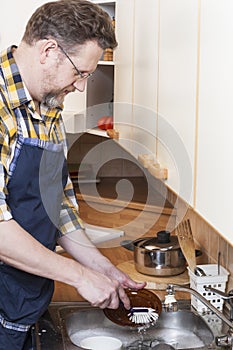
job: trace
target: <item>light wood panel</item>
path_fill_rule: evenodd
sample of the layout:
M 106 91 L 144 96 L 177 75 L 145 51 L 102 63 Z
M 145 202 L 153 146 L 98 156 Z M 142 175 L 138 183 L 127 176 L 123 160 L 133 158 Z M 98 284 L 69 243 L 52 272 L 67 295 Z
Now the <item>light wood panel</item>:
M 158 230 L 168 229 L 167 224 L 169 220 L 169 225 L 173 225 L 175 221 L 175 215 L 173 222 L 170 219 L 170 214 L 161 214 L 150 212 L 142 212 L 139 210 L 124 208 L 118 212 L 114 213 L 116 207 L 108 205 L 107 210 L 111 210 L 113 212 L 109 214 L 106 211 L 106 206 L 96 203 L 94 204 L 94 208 L 85 203 L 86 202 L 79 201 L 80 207 L 80 215 L 83 220 L 88 223 L 101 226 L 118 228 L 123 230 L 128 238 L 135 239 L 145 234 L 155 234 Z

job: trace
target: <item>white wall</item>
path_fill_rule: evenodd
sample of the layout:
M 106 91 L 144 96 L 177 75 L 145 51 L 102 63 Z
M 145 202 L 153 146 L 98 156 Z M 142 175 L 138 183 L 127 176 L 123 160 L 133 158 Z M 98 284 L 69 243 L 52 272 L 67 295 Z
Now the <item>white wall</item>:
M 16 0 L 9 0 L 11 1 L 4 2 L 4 6 L 1 6 L 0 34 L 0 50 L 6 49 L 8 47 L 12 45 L 18 45 L 22 38 L 27 22 L 35 10 L 40 6 L 49 1 L 45 0 L 24 0 L 20 1 Z M 86 102 L 86 93 L 85 91 L 82 93 L 79 92 L 68 95 L 65 101 L 65 106 L 64 119 L 69 118 L 71 121 L 71 115 L 73 118 L 74 111 L 77 113 L 84 113 Z
M 47 2 L 48 1 L 42 0 L 24 0 L 20 1 L 16 0 L 10 0 L 8 1 L 4 1 L 4 4 L 1 4 L 1 9 L 0 32 L 0 50 L 4 49 L 13 44 L 18 45 L 21 39 L 24 32 L 27 21 L 36 9 L 38 7 Z

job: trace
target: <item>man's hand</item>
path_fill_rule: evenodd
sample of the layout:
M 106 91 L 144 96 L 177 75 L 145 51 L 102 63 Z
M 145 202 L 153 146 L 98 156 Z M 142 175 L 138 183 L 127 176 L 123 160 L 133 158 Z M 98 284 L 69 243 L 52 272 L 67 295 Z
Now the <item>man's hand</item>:
M 104 256 L 100 252 L 90 241 L 86 235 L 81 229 L 70 233 L 60 238 L 58 242 L 80 265 L 79 266 L 82 271 L 78 280 L 72 280 L 69 284 L 74 285 L 80 294 L 94 306 L 97 306 L 101 308 L 112 308 L 114 309 L 118 307 L 121 300 L 127 310 L 130 308 L 130 301 L 124 290 L 127 288 L 139 290 L 145 287 L 146 283 L 139 283 L 134 281 L 126 274 L 117 268 Z
M 136 290 L 144 288 L 146 286 L 146 282 L 137 282 L 131 279 L 127 274 L 123 272 L 113 265 L 112 264 L 105 272 L 105 273 L 110 279 L 114 279 L 118 281 L 123 288 L 136 289 Z
M 102 309 L 105 308 L 109 308 L 114 309 L 118 308 L 120 299 L 126 309 L 130 309 L 130 302 L 120 282 L 113 278 L 110 278 L 98 272 L 87 268 L 83 268 L 83 273 L 78 282 L 76 288 L 80 295 L 82 295 L 86 300 L 90 302 L 92 306 L 98 307 Z

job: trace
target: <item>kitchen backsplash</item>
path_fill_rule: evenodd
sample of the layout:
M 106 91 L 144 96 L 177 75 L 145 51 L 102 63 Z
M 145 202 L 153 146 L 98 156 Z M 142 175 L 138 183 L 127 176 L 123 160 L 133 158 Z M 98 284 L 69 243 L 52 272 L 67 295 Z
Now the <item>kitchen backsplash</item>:
M 177 211 L 177 219 L 178 221 L 182 218 L 185 212 L 185 218 L 189 218 L 192 226 L 192 229 L 196 245 L 196 248 L 202 250 L 202 256 L 198 258 L 198 264 L 217 264 L 218 260 L 218 255 L 220 252 L 220 263 L 223 267 L 227 269 L 230 274 L 227 285 L 227 291 L 233 290 L 233 246 L 226 240 L 222 237 L 221 233 L 217 232 L 216 229 L 206 222 L 207 221 L 203 218 L 183 201 L 175 194 L 168 188 L 167 194 L 167 198 L 169 202 L 173 204 Z
M 137 160 L 121 147 L 117 143 L 111 139 L 85 133 L 77 137 L 74 141 L 72 138 L 72 134 L 68 135 L 68 142 L 72 145 L 69 150 L 68 158 L 68 162 L 71 163 L 80 164 L 81 162 L 90 164 L 95 174 L 98 174 L 99 177 L 140 177 L 144 175 Z

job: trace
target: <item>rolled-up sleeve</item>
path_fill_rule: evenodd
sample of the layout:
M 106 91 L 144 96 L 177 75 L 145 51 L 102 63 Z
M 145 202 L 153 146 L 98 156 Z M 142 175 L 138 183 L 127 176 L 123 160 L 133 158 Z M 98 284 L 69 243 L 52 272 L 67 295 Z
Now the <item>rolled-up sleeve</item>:
M 10 210 L 6 202 L 6 192 L 7 194 L 6 182 L 5 173 L 3 164 L 2 159 L 4 156 L 4 150 L 5 148 L 4 141 L 6 138 L 6 136 L 3 131 L 3 127 L 1 124 L 0 133 L 0 221 L 6 221 L 11 219 L 12 217 Z
M 5 196 L 6 191 L 5 182 L 4 169 L 2 164 L 0 161 L 0 221 L 6 221 L 11 219 L 12 217 L 10 210 L 6 203 L 6 194 Z

